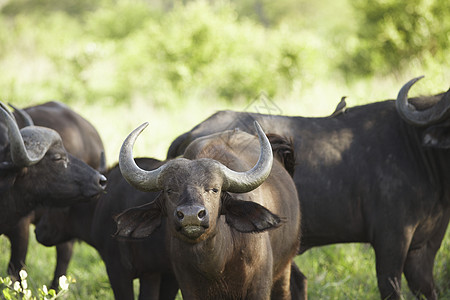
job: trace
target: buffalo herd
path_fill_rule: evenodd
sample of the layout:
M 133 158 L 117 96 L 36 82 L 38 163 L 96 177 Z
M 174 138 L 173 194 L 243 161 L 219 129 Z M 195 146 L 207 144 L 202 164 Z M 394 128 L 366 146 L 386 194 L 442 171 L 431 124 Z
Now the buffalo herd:
M 52 287 L 57 288 L 58 277 L 65 274 L 72 252 L 73 240 L 81 240 L 95 248 L 104 262 L 115 299 L 134 299 L 133 280 L 139 278 L 139 299 L 174 299 L 180 290 L 184 299 L 307 299 L 307 279 L 293 258 L 314 247 L 338 243 L 369 243 L 375 251 L 377 281 L 381 299 L 402 299 L 401 282 L 403 274 L 411 291 L 417 298 L 438 299 L 433 273 L 434 260 L 444 238 L 450 216 L 450 92 L 408 99 L 408 92 L 419 77 L 406 83 L 400 90 L 396 99 L 347 108 L 343 97 L 332 116 L 317 118 L 297 117 L 234 111 L 219 111 L 175 139 L 170 146 L 165 161 L 148 158 L 133 158 L 133 145 L 149 123 L 144 123 L 131 132 L 123 142 L 117 164 L 107 169 L 103 144 L 97 131 L 88 121 L 63 104 L 52 102 L 12 111 L 0 102 L 0 234 L 4 234 L 11 240 L 11 258 L 7 270 L 14 280 L 25 265 L 30 223 L 35 225 L 36 240 L 44 245 L 57 247 L 57 262 Z

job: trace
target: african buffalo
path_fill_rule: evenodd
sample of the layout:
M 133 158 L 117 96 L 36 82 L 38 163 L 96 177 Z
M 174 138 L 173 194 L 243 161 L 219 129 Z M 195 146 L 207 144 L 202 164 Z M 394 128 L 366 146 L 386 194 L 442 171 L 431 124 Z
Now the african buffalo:
M 297 165 L 294 175 L 302 210 L 302 233 L 300 254 L 313 247 L 336 243 L 369 242 L 375 250 L 378 285 L 382 299 L 396 299 L 400 298 L 401 276 L 403 272 L 413 293 L 418 296 L 422 295 L 429 299 L 437 299 L 437 294 L 433 277 L 433 267 L 435 256 L 442 242 L 450 217 L 450 91 L 433 96 L 407 99 L 408 90 L 420 78 L 415 78 L 403 86 L 396 100 L 389 100 L 345 109 L 337 109 L 335 116 L 320 118 L 293 117 L 229 111 L 218 112 L 174 140 L 168 151 L 168 159 L 183 154 L 190 143 L 197 138 L 217 132 L 234 128 L 253 133 L 251 124 L 256 120 L 270 132 L 292 138 Z
M 158 193 L 147 193 L 136 190 L 125 181 L 120 172 L 119 167 L 115 166 L 105 174 L 108 181 L 106 193 L 88 203 L 81 203 L 73 205 L 65 209 L 64 213 L 50 209 L 45 213 L 37 224 L 35 231 L 37 240 L 48 247 L 74 239 L 79 239 L 86 242 L 97 250 L 105 264 L 113 292 L 116 299 L 134 299 L 133 290 L 133 278 L 140 278 L 140 288 L 139 299 L 160 299 L 173 300 L 177 294 L 178 286 L 173 274 L 167 252 L 164 246 L 164 227 L 157 229 L 151 237 L 144 240 L 120 241 L 112 237 L 117 227 L 112 217 L 128 208 L 145 204 L 155 199 Z M 150 158 L 141 158 L 136 160 L 139 166 L 146 169 L 156 169 L 164 163 Z
M 51 101 L 42 104 L 21 109 L 15 108 L 14 115 L 19 128 L 34 125 L 50 128 L 58 132 L 62 139 L 65 149 L 71 154 L 102 173 L 106 170 L 106 163 L 104 160 L 104 148 L 103 143 L 98 133 L 91 123 L 65 105 L 59 102 Z M 25 217 L 21 218 L 17 225 L 4 233 L 9 239 L 11 246 L 11 256 L 8 268 L 8 273 L 12 278 L 17 279 L 19 271 L 25 266 L 25 261 L 28 247 L 29 231 L 30 222 L 36 224 L 43 212 L 44 208 L 38 208 Z M 73 241 L 69 241 L 63 244 L 56 245 L 57 260 L 53 279 L 50 288 L 58 289 L 58 280 L 60 276 L 65 275 L 72 255 L 73 247 Z
M 144 205 L 129 209 L 117 216 L 117 235 L 132 238 L 142 238 L 150 235 L 166 221 L 166 244 L 172 265 L 184 299 L 272 299 L 290 299 L 290 284 L 291 262 L 298 250 L 300 229 L 300 212 L 296 189 L 291 177 L 278 161 L 274 161 L 269 141 L 259 125 L 255 122 L 260 143 L 254 136 L 238 131 L 228 131 L 199 139 L 192 143 L 182 157 L 169 161 L 154 171 L 143 170 L 135 164 L 131 149 L 137 137 L 148 124 L 143 124 L 132 132 L 123 143 L 119 159 L 120 169 L 125 179 L 136 188 L 143 191 L 162 191 L 156 200 Z
M 60 136 L 55 130 L 46 127 L 36 126 L 30 126 L 20 129 L 13 114 L 1 103 L 0 114 L 1 119 L 0 126 L 0 160 L 0 234 L 9 232 L 16 226 L 20 219 L 28 214 L 39 205 L 58 206 L 66 206 L 97 195 L 105 189 L 106 178 L 97 171 L 93 169 L 78 159 L 67 153 Z

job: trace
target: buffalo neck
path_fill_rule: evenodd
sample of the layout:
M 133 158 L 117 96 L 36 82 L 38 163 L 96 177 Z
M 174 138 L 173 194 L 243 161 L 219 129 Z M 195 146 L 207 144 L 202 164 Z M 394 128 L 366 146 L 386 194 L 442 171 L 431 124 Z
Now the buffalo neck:
M 2 207 L 4 203 L 7 210 L 10 214 L 15 216 L 22 217 L 26 215 L 32 211 L 37 205 L 41 203 L 33 194 L 26 192 L 19 188 L 14 187 L 9 191 L 5 192 L 1 197 Z
M 20 198 L 13 196 L 14 192 L 9 191 L 3 193 L 0 197 L 0 234 L 5 232 L 17 224 L 18 221 L 32 211 L 36 205 L 34 201 L 26 199 L 27 197 Z
M 234 245 L 233 230 L 225 223 L 223 215 L 217 224 L 216 233 L 212 233 L 206 240 L 193 244 L 182 241 L 174 237 L 169 235 L 169 247 L 171 254 L 172 264 L 174 265 L 174 269 L 185 269 L 184 266 L 189 270 L 194 270 L 204 277 L 211 279 L 218 277 L 225 268 L 227 262 L 228 262 L 233 251 Z
M 86 203 L 81 203 L 71 206 L 69 218 L 70 218 L 73 237 L 84 241 L 92 246 L 95 246 L 94 240 L 92 237 L 91 233 L 94 216 L 95 210 L 98 200 L 92 200 Z
M 427 175 L 425 177 L 434 188 L 432 189 L 437 192 L 440 200 L 447 205 L 450 205 L 450 191 L 449 187 L 450 179 L 448 175 L 448 171 L 450 168 L 450 162 L 449 157 L 450 151 L 446 149 L 440 149 L 429 147 L 423 145 L 423 129 L 409 125 L 404 123 L 403 129 L 406 142 L 407 149 L 409 153 L 417 163 L 420 168 L 420 171 Z

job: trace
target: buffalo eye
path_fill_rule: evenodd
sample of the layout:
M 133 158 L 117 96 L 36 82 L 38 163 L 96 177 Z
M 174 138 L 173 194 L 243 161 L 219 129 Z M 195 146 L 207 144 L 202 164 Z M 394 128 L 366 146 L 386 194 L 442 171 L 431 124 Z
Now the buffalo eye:
M 220 191 L 219 190 L 218 188 L 211 188 L 209 189 L 205 189 L 206 192 L 211 192 L 215 194 L 216 194 Z
M 52 156 L 52 160 L 57 161 L 62 160 L 63 158 L 63 156 L 61 154 L 57 153 L 53 155 Z
M 57 163 L 62 163 L 65 168 L 67 168 L 68 164 L 68 160 L 66 156 L 60 153 L 56 153 L 51 156 L 51 158 L 52 160 Z

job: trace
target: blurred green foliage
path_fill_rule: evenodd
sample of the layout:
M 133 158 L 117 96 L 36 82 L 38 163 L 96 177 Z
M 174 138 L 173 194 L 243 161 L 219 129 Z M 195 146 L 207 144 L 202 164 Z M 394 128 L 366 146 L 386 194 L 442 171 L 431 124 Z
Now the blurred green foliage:
M 185 5 L 177 4 L 168 13 L 155 9 L 143 1 L 125 1 L 109 2 L 105 1 L 92 11 L 92 7 L 75 16 L 63 10 L 18 10 L 19 4 L 11 2 L 3 8 L 4 13 L 0 17 L 0 28 L 1 52 L 0 67 L 4 71 L 0 84 L 3 96 L 19 102 L 37 98 L 55 98 L 70 101 L 106 101 L 118 102 L 145 99 L 157 104 L 176 99 L 182 99 L 185 95 L 194 93 L 209 97 L 232 101 L 238 99 L 251 99 L 262 90 L 271 95 L 289 90 L 294 82 L 306 80 L 305 72 L 313 67 L 315 51 L 314 46 L 304 42 L 309 38 L 285 28 L 266 29 L 250 19 L 238 20 L 234 6 L 230 3 L 213 5 L 201 1 L 191 2 Z
M 377 73 L 386 74 L 393 72 L 398 72 L 414 62 L 425 65 L 432 63 L 447 64 L 450 58 L 450 10 L 450 1 L 444 0 L 415 0 L 407 1 L 385 0 L 381 1 L 355 0 L 353 4 L 359 25 L 355 42 L 350 49 L 349 59 L 343 60 L 340 64 L 341 69 L 347 74 L 351 74 L 355 76 L 368 75 L 373 75 Z
M 417 0 L 406 2 L 389 1 L 372 2 L 357 0 L 352 7 L 347 1 L 278 1 L 254 0 L 232 1 L 186 1 L 102 0 L 95 1 L 17 0 L 4 0 L 0 6 L 0 86 L 2 97 L 18 103 L 28 103 L 34 99 L 62 99 L 66 102 L 130 103 L 144 99 L 155 105 L 184 102 L 193 97 L 200 97 L 230 102 L 249 101 L 263 91 L 271 97 L 282 97 L 317 83 L 317 78 L 351 77 L 399 72 L 412 59 L 448 63 L 450 22 L 449 2 L 442 0 Z

